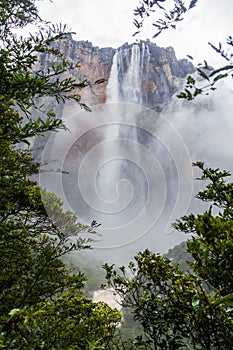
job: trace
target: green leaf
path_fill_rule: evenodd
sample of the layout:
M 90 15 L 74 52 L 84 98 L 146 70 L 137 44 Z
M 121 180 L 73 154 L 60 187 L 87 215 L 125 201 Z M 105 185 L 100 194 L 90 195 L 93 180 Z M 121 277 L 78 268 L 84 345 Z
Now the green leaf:
M 19 309 L 13 309 L 9 312 L 9 316 L 13 317 L 12 318 L 16 316 L 20 313 L 21 310 Z
M 213 80 L 213 82 L 217 82 L 219 80 L 227 77 L 228 76 L 227 72 L 226 74 L 220 74 L 216 76 Z
M 214 76 L 215 75 L 220 72 L 227 70 L 227 71 L 232 70 L 233 70 L 233 65 L 229 65 L 225 66 L 215 70 L 213 70 L 209 76 L 210 77 Z
M 197 69 L 197 70 L 200 76 L 205 79 L 209 81 L 209 77 L 202 69 L 198 68 Z

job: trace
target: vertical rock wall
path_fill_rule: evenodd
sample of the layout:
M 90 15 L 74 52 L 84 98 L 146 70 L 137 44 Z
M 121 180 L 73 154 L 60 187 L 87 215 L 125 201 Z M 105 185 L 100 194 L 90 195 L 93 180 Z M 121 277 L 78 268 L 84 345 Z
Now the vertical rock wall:
M 181 60 L 177 60 L 174 50 L 170 47 L 166 48 L 161 48 L 148 40 L 143 42 L 141 41 L 137 43 L 141 51 L 143 57 L 142 72 L 142 82 L 141 86 L 143 99 L 142 104 L 149 107 L 154 107 L 161 105 L 169 100 L 176 90 L 175 82 L 176 78 L 183 78 L 188 74 L 194 71 L 193 65 L 185 59 Z M 91 42 L 85 41 L 74 41 L 71 36 L 60 42 L 60 49 L 71 62 L 75 64 L 78 62 L 79 66 L 69 72 L 70 76 L 80 81 L 86 80 L 88 86 L 80 92 L 84 103 L 91 106 L 106 102 L 106 88 L 110 73 L 114 55 L 116 50 L 110 47 L 102 48 L 94 46 Z M 132 44 L 124 43 L 117 51 L 121 51 L 122 61 L 122 76 L 127 72 L 131 58 L 131 51 Z M 39 65 L 43 67 L 49 67 L 51 57 L 41 55 Z M 101 84 L 94 84 L 98 79 L 105 79 L 105 82 Z M 118 78 L 121 82 L 121 77 Z

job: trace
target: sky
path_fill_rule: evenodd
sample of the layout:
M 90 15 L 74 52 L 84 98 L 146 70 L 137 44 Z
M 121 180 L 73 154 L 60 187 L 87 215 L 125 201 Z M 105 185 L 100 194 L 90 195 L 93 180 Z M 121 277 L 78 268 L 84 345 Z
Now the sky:
M 133 10 L 139 4 L 139 0 L 119 0 L 115 1 L 105 0 L 55 0 L 53 1 L 45 0 L 37 3 L 42 17 L 43 18 L 55 23 L 66 23 L 76 34 L 72 37 L 76 40 L 87 40 L 92 42 L 95 46 L 104 47 L 110 46 L 116 48 L 127 42 L 134 42 L 136 38 L 131 35 L 135 32 L 136 28 L 133 24 Z M 195 65 L 207 59 L 209 64 L 217 65 L 224 61 L 209 47 L 208 42 L 218 45 L 219 40 L 223 43 L 228 36 L 233 34 L 233 4 L 232 0 L 198 0 L 196 7 L 186 13 L 183 21 L 177 24 L 177 30 L 171 29 L 165 31 L 155 39 L 152 39 L 154 27 L 152 25 L 153 15 L 147 21 L 143 31 L 138 38 L 143 40 L 148 38 L 159 46 L 165 47 L 170 46 L 174 48 L 178 58 L 184 58 L 188 55 L 193 56 Z M 173 0 L 166 0 L 165 4 L 169 4 Z
M 41 17 L 54 23 L 66 23 L 76 34 L 72 37 L 76 40 L 90 40 L 94 46 L 105 47 L 110 46 L 116 48 L 127 42 L 134 42 L 136 38 L 132 36 L 136 29 L 133 25 L 133 10 L 138 4 L 140 0 L 54 0 L 54 4 L 48 0 L 38 1 Z M 175 50 L 177 58 L 185 58 L 189 55 L 193 56 L 195 65 L 206 59 L 210 65 L 218 66 L 226 63 L 209 47 L 208 42 L 218 45 L 219 41 L 224 42 L 229 35 L 233 35 L 233 0 L 199 0 L 197 6 L 186 14 L 184 21 L 178 23 L 176 30 L 172 29 L 165 31 L 155 39 L 152 38 L 154 33 L 152 23 L 153 18 L 147 23 L 138 39 L 148 39 L 162 47 L 172 46 Z M 179 109 L 177 105 L 181 101 L 176 98 L 172 103 L 165 116 L 168 120 L 172 119 L 173 124 L 178 133 L 184 141 L 184 149 L 188 148 L 192 155 L 199 154 L 204 150 L 214 150 L 213 154 L 207 154 L 209 159 L 227 164 L 226 168 L 232 171 L 231 167 L 232 133 L 233 128 L 231 112 L 232 108 L 232 92 L 228 89 L 228 97 L 223 91 L 215 101 L 210 99 L 211 113 L 201 111 L 197 114 L 195 105 L 187 110 Z M 150 235 L 146 236 L 142 244 L 141 240 L 136 241 L 135 245 L 130 243 L 115 252 L 105 249 L 98 251 L 102 259 L 104 250 L 107 258 L 110 259 L 117 254 L 120 264 L 123 258 L 133 254 L 140 249 L 147 248 L 150 240 L 150 248 L 162 251 L 177 243 L 177 236 L 168 234 L 158 241 L 158 237 L 152 229 Z M 156 227 L 156 232 L 164 232 L 164 220 L 167 228 L 166 216 L 161 216 L 162 220 Z M 60 153 L 60 149 L 53 140 L 52 146 L 59 155 L 53 157 L 63 162 L 64 159 Z M 129 240 L 129 232 L 135 236 L 135 228 L 125 234 L 123 230 L 121 236 L 116 235 L 117 239 L 123 237 Z M 141 225 L 147 220 L 139 222 L 136 221 L 138 233 L 145 232 Z M 95 184 L 95 180 L 85 177 L 89 186 L 87 194 L 91 193 L 90 185 Z M 63 137 L 63 142 L 57 142 L 66 152 L 67 147 Z M 153 194 L 153 187 L 150 191 L 150 197 L 156 200 L 158 196 Z M 52 179 L 51 184 L 57 188 L 57 183 Z M 91 176 L 97 175 L 94 170 L 89 172 Z M 109 234 L 105 243 L 112 239 L 111 235 Z M 95 206 L 95 202 L 91 196 L 91 205 Z M 75 125 L 79 127 L 74 112 Z M 109 113 L 103 116 L 109 121 Z M 93 112 L 89 115 L 93 123 Z M 166 0 L 166 4 L 173 2 L 172 0 Z M 102 118 L 97 118 L 97 123 L 101 122 Z M 168 132 L 169 143 L 172 138 Z M 49 142 L 46 147 L 51 151 Z M 177 150 L 177 145 L 170 148 Z M 75 130 L 72 125 L 69 130 Z M 183 190 L 177 193 L 185 194 Z M 179 240 L 184 240 L 183 234 Z M 152 210 L 157 206 L 151 205 Z M 182 165 L 184 159 L 180 157 Z M 165 128 L 164 136 L 168 130 Z M 146 165 L 141 169 L 147 169 Z M 86 113 L 83 118 L 87 119 Z M 145 214 L 151 215 L 150 211 Z M 92 160 L 91 164 L 96 165 Z M 74 137 L 78 136 L 74 132 Z M 154 213 L 150 216 L 154 218 Z M 110 153 L 111 160 L 113 155 Z M 187 115 L 189 119 L 187 124 Z

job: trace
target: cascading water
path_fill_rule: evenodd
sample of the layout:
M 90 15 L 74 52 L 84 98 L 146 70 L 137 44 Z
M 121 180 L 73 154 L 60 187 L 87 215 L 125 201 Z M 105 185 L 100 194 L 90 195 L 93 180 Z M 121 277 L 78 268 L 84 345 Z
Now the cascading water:
M 141 58 L 141 51 L 139 45 L 135 44 L 131 46 L 131 60 L 127 71 L 124 77 L 123 76 L 122 87 L 122 98 L 124 102 L 131 103 L 141 103 L 142 101 L 141 77 L 142 75 L 142 67 L 141 62 L 143 62 L 143 55 Z
M 119 200 L 120 195 L 118 191 L 118 186 L 121 186 L 121 196 L 127 198 L 126 202 L 119 202 L 119 212 L 112 215 L 104 215 L 98 220 L 103 220 L 103 224 L 111 225 L 115 226 L 115 218 L 118 225 L 127 223 L 127 221 L 133 219 L 134 215 L 141 209 L 145 200 L 145 190 L 143 185 L 145 181 L 143 172 L 129 160 L 124 159 L 125 149 L 128 145 L 127 141 L 130 141 L 134 153 L 133 160 L 137 160 L 140 156 L 137 139 L 137 132 L 134 119 L 134 114 L 128 104 L 141 104 L 143 99 L 142 94 L 142 75 L 145 62 L 147 63 L 149 59 L 149 51 L 147 46 L 143 43 L 121 48 L 117 50 L 114 56 L 107 88 L 107 104 L 113 103 L 112 108 L 118 122 L 109 123 L 106 127 L 105 140 L 110 143 L 105 147 L 101 158 L 102 166 L 97 176 L 97 188 L 100 195 L 103 199 L 109 202 L 109 205 L 115 201 Z M 130 62 L 125 61 L 130 57 Z
M 122 254 L 128 257 L 140 250 L 148 246 L 143 237 L 148 234 L 147 238 L 156 245 L 169 246 L 171 237 L 164 235 L 162 241 L 157 233 L 166 232 L 174 211 L 174 219 L 182 215 L 190 197 L 190 169 L 185 165 L 191 163 L 184 144 L 180 136 L 168 121 L 156 112 L 145 107 L 148 103 L 150 98 L 149 93 L 151 86 L 156 89 L 158 82 L 150 79 L 156 58 L 149 44 L 141 42 L 133 45 L 125 44 L 115 52 L 107 88 L 107 101 L 104 105 L 93 106 L 91 113 L 77 111 L 65 121 L 70 133 L 61 132 L 51 135 L 46 145 L 43 157 L 45 163 L 50 159 L 59 161 L 55 169 L 63 169 L 62 175 L 55 171 L 50 175 L 45 171 L 40 179 L 41 187 L 45 187 L 54 192 L 63 200 L 65 208 L 72 210 L 76 213 L 81 223 L 88 224 L 95 220 L 102 225 L 97 229 L 103 236 L 93 246 L 101 249 L 94 252 L 101 257 L 116 262 L 116 256 L 112 257 L 112 250 L 119 255 L 118 262 L 122 263 Z M 172 242 L 178 242 L 175 235 Z M 168 69 L 166 64 L 161 71 Z M 180 210 L 176 203 L 181 203 Z
M 142 94 L 142 78 L 143 72 L 145 75 L 145 69 L 148 69 L 149 57 L 150 59 L 149 47 L 143 42 L 139 44 L 134 44 L 130 46 L 124 46 L 117 50 L 114 56 L 107 88 L 107 102 L 118 102 L 135 103 L 139 104 L 143 103 Z M 129 56 L 130 58 L 130 62 L 128 62 Z

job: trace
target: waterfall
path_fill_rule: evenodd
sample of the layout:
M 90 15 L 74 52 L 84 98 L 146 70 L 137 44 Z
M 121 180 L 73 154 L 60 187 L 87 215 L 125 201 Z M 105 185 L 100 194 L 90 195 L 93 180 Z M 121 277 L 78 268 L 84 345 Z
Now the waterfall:
M 143 73 L 146 73 L 144 67 L 148 68 L 150 56 L 149 51 L 149 47 L 144 43 L 140 44 L 135 44 L 125 48 L 124 46 L 117 50 L 114 56 L 107 88 L 107 99 L 106 103 L 122 103 L 118 106 L 114 106 L 115 113 L 122 117 L 122 122 L 125 123 L 125 114 L 128 113 L 128 119 L 130 119 L 130 110 L 125 106 L 121 104 L 124 103 L 143 104 L 142 85 L 142 81 Z M 118 123 L 110 127 L 105 135 L 107 139 L 111 139 L 123 137 L 130 138 L 137 141 L 137 136 L 135 127 L 132 134 L 126 135 Z M 130 62 L 127 68 L 125 60 L 130 56 Z M 132 114 L 131 119 L 135 117 Z
M 141 61 L 143 61 L 143 57 L 141 57 L 140 53 L 140 49 L 139 45 L 135 44 L 133 44 L 131 48 L 131 59 L 127 72 L 123 78 L 122 86 L 122 90 L 124 102 L 136 103 L 140 103 L 142 102 L 141 81 L 142 69 Z
M 171 223 L 186 212 L 193 193 L 192 187 L 193 177 L 190 158 L 187 147 L 179 132 L 187 121 L 186 116 L 180 115 L 176 110 L 177 104 L 173 102 L 171 109 L 164 108 L 162 113 L 148 106 L 154 106 L 164 87 L 166 90 L 171 88 L 169 81 L 169 65 L 174 53 L 169 51 L 168 55 L 151 43 L 139 42 L 132 45 L 125 44 L 115 51 L 106 91 L 106 103 L 92 106 L 92 114 L 75 107 L 66 114 L 67 108 L 63 117 L 69 132 L 63 131 L 51 134 L 46 142 L 41 158 L 43 166 L 39 176 L 40 187 L 57 194 L 63 202 L 65 210 L 76 212 L 79 222 L 88 226 L 95 221 L 99 224 L 96 236 L 91 235 L 93 242 L 93 254 L 101 260 L 121 264 L 138 251 L 149 247 L 161 252 L 180 241 L 180 235 L 171 231 Z M 100 57 L 104 64 L 101 68 L 104 74 L 109 67 L 112 50 L 107 50 L 106 66 L 104 50 Z M 93 90 L 94 96 L 103 98 L 102 94 L 104 87 L 97 93 Z
M 112 103 L 112 114 L 116 116 L 117 122 L 112 122 L 106 125 L 105 140 L 109 143 L 104 147 L 101 159 L 102 165 L 97 175 L 97 189 L 101 198 L 110 204 L 119 201 L 118 212 L 115 217 L 118 224 L 126 224 L 128 220 L 132 219 L 136 212 L 140 211 L 145 200 L 145 196 L 143 184 L 145 180 L 141 169 L 138 169 L 136 163 L 140 156 L 139 145 L 137 141 L 137 131 L 134 112 L 129 106 L 129 103 L 136 104 L 142 104 L 143 100 L 142 91 L 142 80 L 144 65 L 149 61 L 149 48 L 143 43 L 122 47 L 116 51 L 114 56 L 107 88 L 107 99 L 106 104 Z M 115 226 L 114 213 L 113 216 L 104 215 L 99 220 L 108 225 Z M 124 158 L 127 146 L 132 148 L 132 162 Z
M 93 106 L 92 113 L 81 112 L 76 110 L 65 122 L 70 132 L 53 133 L 46 143 L 46 147 L 43 153 L 42 163 L 46 164 L 49 159 L 58 161 L 53 172 L 41 172 L 40 185 L 57 194 L 64 201 L 64 208 L 75 211 L 80 222 L 86 224 L 96 221 L 102 225 L 97 230 L 102 236 L 94 242 L 95 253 L 102 259 L 104 254 L 111 261 L 122 263 L 122 253 L 126 257 L 145 247 L 149 247 L 144 238 L 145 234 L 154 248 L 156 244 L 162 251 L 165 246 L 171 246 L 171 238 L 175 244 L 179 239 L 177 235 L 171 236 L 166 235 L 170 232 L 170 223 L 185 212 L 192 194 L 192 169 L 186 165 L 191 163 L 187 149 L 180 135 L 169 121 L 154 110 L 147 108 L 153 83 L 155 84 L 155 91 L 158 84 L 149 68 L 154 67 L 155 61 L 154 52 L 149 44 L 141 42 L 131 45 L 126 44 L 115 51 L 106 92 L 107 99 L 105 104 Z M 164 233 L 162 241 L 159 234 Z M 112 248 L 117 255 L 113 257 Z M 63 170 L 60 174 L 57 169 Z
M 117 50 L 114 56 L 109 79 L 107 87 L 107 103 L 114 102 L 121 102 L 141 104 L 143 103 L 142 94 L 142 76 L 145 71 L 148 67 L 150 55 L 149 51 L 149 47 L 144 43 L 134 44 L 128 47 L 124 47 L 124 46 Z M 126 61 L 130 56 L 130 61 L 127 68 L 127 62 Z
M 113 289 L 103 290 L 99 289 L 101 290 L 96 290 L 93 292 L 93 296 L 92 298 L 93 302 L 104 302 L 108 304 L 111 308 L 115 308 L 120 311 L 122 310 L 122 304 L 121 306 L 122 299 L 120 296 L 115 294 Z

